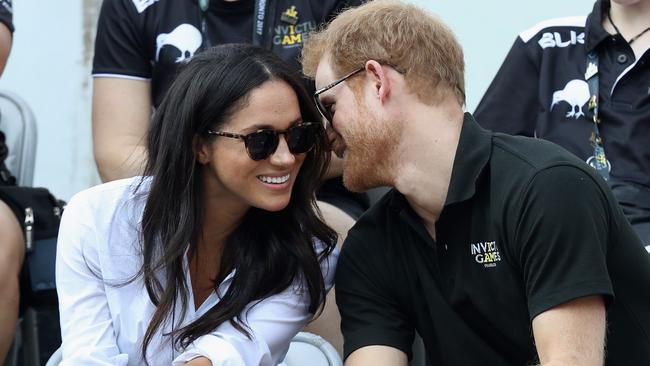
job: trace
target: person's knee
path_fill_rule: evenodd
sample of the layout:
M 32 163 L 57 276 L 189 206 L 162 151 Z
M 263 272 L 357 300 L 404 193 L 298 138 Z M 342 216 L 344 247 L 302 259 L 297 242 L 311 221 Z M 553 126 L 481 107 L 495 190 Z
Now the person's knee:
M 317 201 L 317 204 L 322 214 L 325 223 L 333 229 L 338 235 L 338 246 L 340 247 L 348 232 L 355 222 L 353 218 L 342 210 L 333 205 L 330 204 L 323 201 Z
M 319 335 L 325 339 L 342 355 L 343 349 L 343 338 L 340 329 L 340 316 L 335 299 L 335 287 L 328 294 L 322 313 L 318 317 L 305 327 L 305 331 Z M 326 224 L 330 226 L 338 235 L 338 246 L 340 247 L 350 229 L 354 225 L 355 220 L 339 208 L 319 200 L 318 205 Z
M 0 281 L 3 281 L 3 279 L 17 277 L 21 269 L 25 253 L 24 244 L 24 240 L 21 227 L 13 212 L 4 202 L 0 201 Z

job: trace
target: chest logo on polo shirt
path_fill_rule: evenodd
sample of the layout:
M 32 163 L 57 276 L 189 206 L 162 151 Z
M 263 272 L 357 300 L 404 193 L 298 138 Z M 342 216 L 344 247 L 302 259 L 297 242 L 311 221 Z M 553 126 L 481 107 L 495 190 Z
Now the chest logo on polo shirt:
M 588 101 L 590 96 L 588 85 L 586 81 L 579 79 L 575 79 L 568 82 L 563 89 L 555 91 L 552 95 L 552 102 L 550 108 L 551 111 L 555 105 L 563 101 L 569 104 L 570 110 L 565 114 L 566 118 L 573 118 L 577 119 L 581 116 L 584 116 L 583 107 Z
M 180 52 L 180 56 L 178 56 L 174 62 L 179 63 L 187 59 L 191 58 L 201 45 L 202 43 L 202 37 L 201 33 L 197 28 L 190 24 L 185 23 L 178 26 L 169 33 L 161 33 L 156 38 L 156 52 L 155 61 L 159 60 L 161 50 L 166 46 L 173 46 Z
M 274 45 L 280 45 L 286 48 L 298 47 L 302 45 L 309 33 L 316 29 L 316 22 L 312 20 L 303 22 L 300 21 L 298 12 L 293 4 L 281 14 L 281 24 L 275 27 L 274 32 L 273 41 Z
M 559 32 L 547 32 L 543 33 L 538 43 L 542 49 L 558 47 L 560 48 L 564 48 L 572 45 L 583 44 L 585 43 L 585 32 L 578 33 L 574 31 L 570 31 L 568 39 L 563 40 Z
M 496 267 L 497 263 L 501 261 L 500 253 L 495 241 L 485 242 L 471 243 L 470 245 L 471 253 L 476 263 L 483 264 L 483 266 L 487 268 Z

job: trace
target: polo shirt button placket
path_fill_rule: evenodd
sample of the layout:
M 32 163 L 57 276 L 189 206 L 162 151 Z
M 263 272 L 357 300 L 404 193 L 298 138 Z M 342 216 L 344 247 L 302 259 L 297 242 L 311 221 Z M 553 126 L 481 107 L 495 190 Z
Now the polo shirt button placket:
M 627 63 L 628 59 L 628 56 L 624 54 L 619 54 L 617 57 L 617 61 L 619 64 L 623 64 Z

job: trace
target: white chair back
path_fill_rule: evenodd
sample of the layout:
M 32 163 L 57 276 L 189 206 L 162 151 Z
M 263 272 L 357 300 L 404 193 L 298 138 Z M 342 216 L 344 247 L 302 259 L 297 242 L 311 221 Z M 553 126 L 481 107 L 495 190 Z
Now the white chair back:
M 306 332 L 300 332 L 292 339 L 289 350 L 283 363 L 287 366 L 302 366 L 306 365 L 313 366 L 344 366 L 341 358 L 335 348 L 328 342 L 320 336 Z

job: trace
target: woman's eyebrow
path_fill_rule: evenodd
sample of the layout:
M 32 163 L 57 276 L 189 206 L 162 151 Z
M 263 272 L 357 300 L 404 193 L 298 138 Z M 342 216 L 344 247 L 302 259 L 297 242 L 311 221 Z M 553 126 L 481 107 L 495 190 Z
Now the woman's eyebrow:
M 253 132 L 257 130 L 269 129 L 273 130 L 277 129 L 272 125 L 267 123 L 259 123 L 248 127 L 242 130 L 242 131 Z M 296 125 L 302 122 L 302 116 L 299 116 L 298 118 L 289 123 L 288 127 L 286 128 L 289 128 Z

